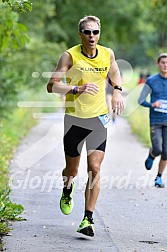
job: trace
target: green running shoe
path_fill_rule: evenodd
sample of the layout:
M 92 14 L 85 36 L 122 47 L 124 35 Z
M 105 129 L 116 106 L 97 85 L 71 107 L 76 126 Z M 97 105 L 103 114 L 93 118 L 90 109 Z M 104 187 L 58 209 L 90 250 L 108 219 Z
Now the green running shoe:
M 63 191 L 62 196 L 60 200 L 60 208 L 63 214 L 68 215 L 70 214 L 73 209 L 74 205 L 74 204 L 72 196 L 74 189 L 74 182 L 72 182 L 72 190 L 70 194 L 64 194 L 64 193 Z
M 77 228 L 77 232 L 78 232 L 85 235 L 93 237 L 94 235 L 94 230 L 93 223 L 94 225 L 93 219 L 89 220 L 91 219 L 88 219 L 88 217 L 84 217 L 84 218 L 81 223 L 78 229 Z

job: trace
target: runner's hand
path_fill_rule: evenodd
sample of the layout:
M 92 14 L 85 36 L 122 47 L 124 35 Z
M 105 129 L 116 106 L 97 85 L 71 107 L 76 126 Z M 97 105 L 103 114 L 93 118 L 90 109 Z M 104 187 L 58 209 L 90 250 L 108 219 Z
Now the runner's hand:
M 79 94 L 86 93 L 92 95 L 96 95 L 94 94 L 98 93 L 99 89 L 97 85 L 93 83 L 88 83 L 90 84 L 85 84 L 81 86 L 78 86 L 78 92 Z
M 152 107 L 154 107 L 161 108 L 162 104 L 160 101 L 155 101 L 157 102 L 152 103 Z
M 112 108 L 114 113 L 121 114 L 124 110 L 124 105 L 123 98 L 119 90 L 114 90 L 114 92 L 112 98 Z

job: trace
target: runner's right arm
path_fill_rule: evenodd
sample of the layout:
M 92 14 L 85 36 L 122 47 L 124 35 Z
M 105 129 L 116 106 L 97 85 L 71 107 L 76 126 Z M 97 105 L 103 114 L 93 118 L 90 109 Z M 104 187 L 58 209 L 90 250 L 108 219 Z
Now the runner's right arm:
M 68 52 L 64 52 L 60 59 L 59 58 L 58 64 L 53 73 L 47 85 L 47 91 L 50 93 L 57 93 L 62 94 L 73 93 L 74 87 L 75 86 L 69 85 L 63 85 L 65 84 L 61 81 L 63 77 L 72 66 L 72 60 L 71 56 Z M 80 94 L 83 93 L 87 93 L 91 95 L 93 95 L 97 93 L 98 91 L 98 87 L 93 83 L 88 83 L 81 86 L 76 86 L 75 92 Z

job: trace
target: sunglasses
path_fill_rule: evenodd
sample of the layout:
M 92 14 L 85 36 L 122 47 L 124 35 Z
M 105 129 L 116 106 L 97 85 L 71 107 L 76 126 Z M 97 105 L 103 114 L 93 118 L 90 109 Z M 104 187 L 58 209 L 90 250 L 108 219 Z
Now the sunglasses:
M 93 35 L 97 35 L 101 32 L 98 30 L 85 30 L 87 29 L 81 31 L 81 32 L 86 35 L 91 35 L 93 32 Z

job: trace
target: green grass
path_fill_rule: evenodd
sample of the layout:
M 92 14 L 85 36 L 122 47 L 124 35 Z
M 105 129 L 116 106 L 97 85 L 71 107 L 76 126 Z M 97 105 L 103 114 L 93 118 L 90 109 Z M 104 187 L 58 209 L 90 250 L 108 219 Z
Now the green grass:
M 137 137 L 142 144 L 147 147 L 150 148 L 151 144 L 150 139 L 149 120 L 149 114 L 148 109 L 142 107 L 138 107 L 134 112 L 127 117 L 127 119 L 131 127 L 132 131 Z
M 139 70 L 133 72 L 133 76 L 132 77 L 128 83 L 123 84 L 123 87 L 125 87 L 128 93 L 125 100 L 125 110 L 124 115 L 125 117 L 128 121 L 131 127 L 132 131 L 137 137 L 141 143 L 147 147 L 151 147 L 150 139 L 149 120 L 149 109 L 141 106 L 139 106 L 138 101 L 139 96 L 143 86 L 139 85 L 137 85 L 140 71 L 140 69 L 137 69 Z M 125 74 L 128 76 L 128 73 Z

